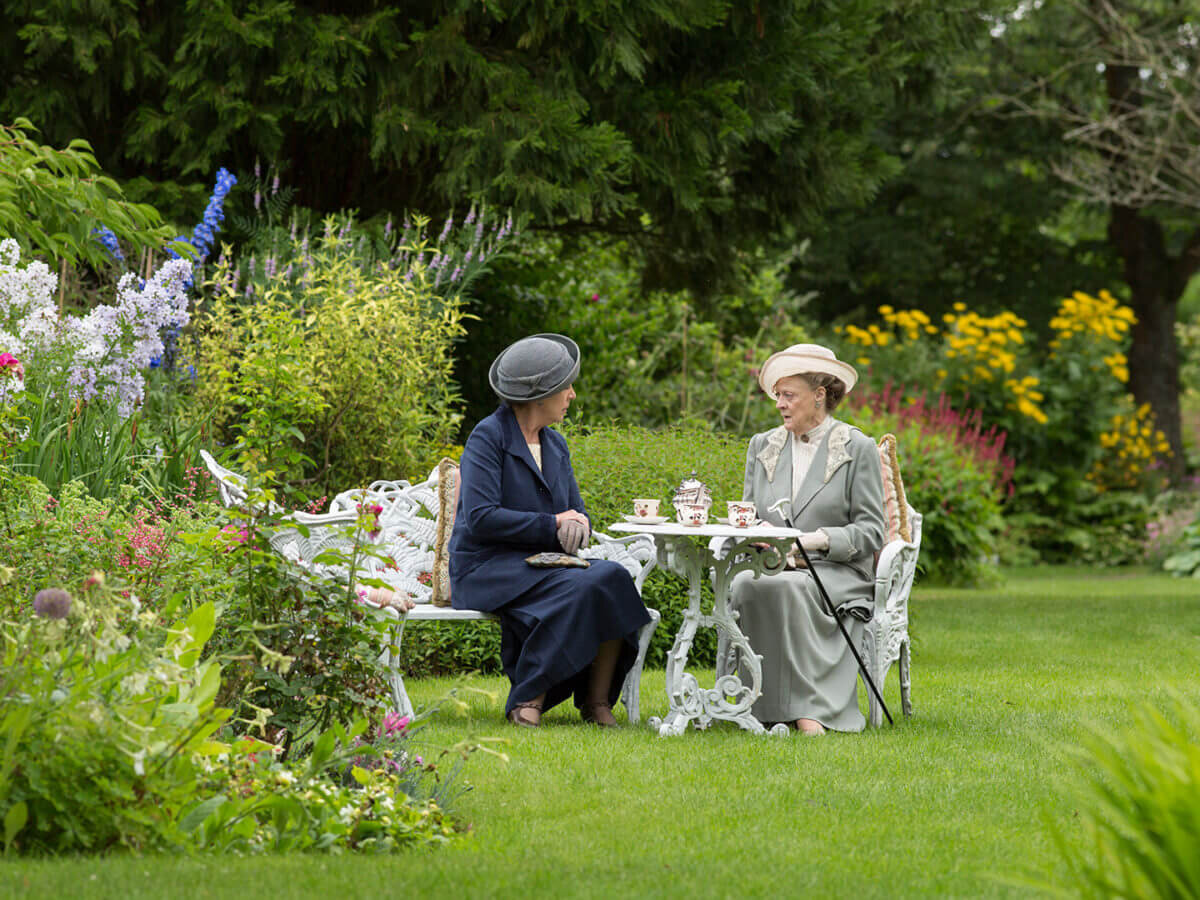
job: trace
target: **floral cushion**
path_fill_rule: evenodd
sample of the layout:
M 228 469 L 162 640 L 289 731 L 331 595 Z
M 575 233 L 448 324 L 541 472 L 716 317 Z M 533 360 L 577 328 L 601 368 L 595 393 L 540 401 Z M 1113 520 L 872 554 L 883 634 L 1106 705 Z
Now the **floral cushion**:
M 434 552 L 434 564 L 432 584 L 432 604 L 441 607 L 451 607 L 451 589 L 448 569 L 449 549 L 448 545 L 452 534 L 458 499 L 460 480 L 459 466 L 450 458 L 443 458 L 438 465 L 438 511 Z
M 911 529 L 908 514 L 908 505 L 897 457 L 897 439 L 893 434 L 887 433 L 878 442 L 882 472 L 885 513 L 887 529 L 884 542 L 889 542 L 899 539 L 907 542 L 911 542 Z

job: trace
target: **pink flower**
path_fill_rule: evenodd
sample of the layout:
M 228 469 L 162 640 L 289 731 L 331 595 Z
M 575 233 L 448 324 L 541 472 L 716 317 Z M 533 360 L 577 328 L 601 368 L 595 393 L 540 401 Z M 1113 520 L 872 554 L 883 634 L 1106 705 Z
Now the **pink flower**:
M 14 376 L 23 383 L 25 375 L 23 366 L 19 359 L 9 353 L 0 353 L 0 371 L 11 371 Z
M 402 716 L 395 712 L 390 712 L 384 718 L 382 723 L 384 732 L 389 737 L 402 732 L 406 729 L 412 719 L 406 715 Z
M 379 516 L 383 511 L 383 507 L 378 504 L 368 504 L 360 502 L 356 508 L 361 519 L 368 519 L 362 524 L 367 528 L 369 539 L 374 540 L 379 536 L 381 529 L 379 525 Z

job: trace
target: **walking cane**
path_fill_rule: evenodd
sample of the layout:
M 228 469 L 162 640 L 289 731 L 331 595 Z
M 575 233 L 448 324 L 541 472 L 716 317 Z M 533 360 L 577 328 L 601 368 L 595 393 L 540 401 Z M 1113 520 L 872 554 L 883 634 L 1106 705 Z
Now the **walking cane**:
M 863 660 L 846 629 L 805 549 L 797 537 L 795 543 L 801 554 L 808 569 L 812 575 L 827 609 L 832 616 L 855 659 L 864 678 L 875 698 L 880 705 L 890 725 L 894 725 L 894 722 L 880 692 L 869 673 Z M 790 500 L 785 498 L 768 508 L 768 512 L 776 511 L 786 503 L 790 509 Z M 790 516 L 784 515 L 785 520 L 790 528 L 795 528 Z

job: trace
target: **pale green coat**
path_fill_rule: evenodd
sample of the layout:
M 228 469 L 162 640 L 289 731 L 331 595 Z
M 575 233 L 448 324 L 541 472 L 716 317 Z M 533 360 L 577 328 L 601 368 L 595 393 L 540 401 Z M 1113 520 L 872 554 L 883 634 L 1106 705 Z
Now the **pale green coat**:
M 775 525 L 790 525 L 805 531 L 823 530 L 829 537 L 829 551 L 809 554 L 835 606 L 844 613 L 854 609 L 868 616 L 872 605 L 875 557 L 883 545 L 885 526 L 881 469 L 876 443 L 857 429 L 836 420 L 824 438 L 801 485 L 792 486 L 792 436 L 782 427 L 753 436 L 747 452 L 743 499 L 754 500 L 760 517 Z M 734 580 L 731 599 L 740 613 L 740 625 L 757 653 L 763 655 L 763 693 L 753 710 L 763 721 L 789 721 L 810 717 L 835 730 L 861 730 L 865 721 L 857 706 L 857 665 L 833 618 L 826 613 L 810 572 L 797 570 L 757 579 L 745 572 Z M 843 615 L 843 621 L 855 642 L 860 646 L 864 626 L 856 617 Z M 768 508 L 784 497 L 792 500 L 790 506 L 769 513 Z

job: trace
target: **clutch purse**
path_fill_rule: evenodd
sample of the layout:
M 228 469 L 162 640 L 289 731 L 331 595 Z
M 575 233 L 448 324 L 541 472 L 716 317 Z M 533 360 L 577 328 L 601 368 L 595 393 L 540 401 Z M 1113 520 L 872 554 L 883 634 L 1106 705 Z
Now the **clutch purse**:
M 587 568 L 591 565 L 588 560 L 564 553 L 554 552 L 543 552 L 525 558 L 526 563 L 536 568 L 559 568 L 568 567 Z

